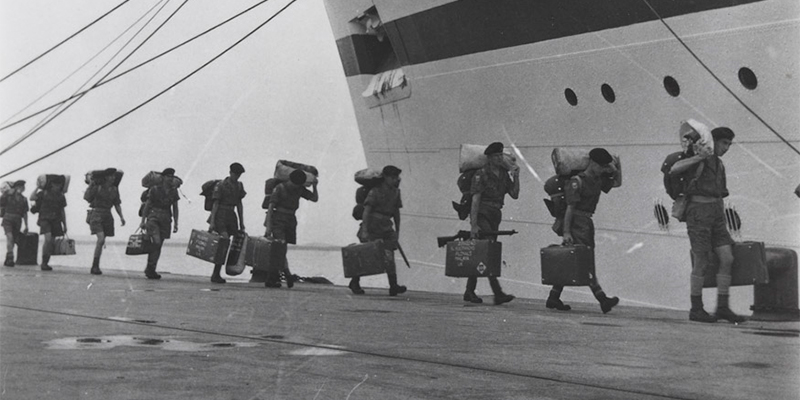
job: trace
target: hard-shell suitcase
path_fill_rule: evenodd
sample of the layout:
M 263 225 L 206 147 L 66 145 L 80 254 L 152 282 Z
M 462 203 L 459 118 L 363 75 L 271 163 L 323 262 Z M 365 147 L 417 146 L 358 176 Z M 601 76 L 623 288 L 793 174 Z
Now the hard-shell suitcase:
M 547 285 L 574 286 L 587 286 L 591 281 L 595 273 L 595 268 L 594 249 L 583 245 L 564 246 L 558 245 L 552 245 L 541 249 L 541 268 L 542 284 Z
M 487 240 L 455 240 L 447 243 L 446 250 L 445 275 L 451 277 L 499 277 L 501 274 L 502 250 L 502 242 Z
M 284 269 L 286 249 L 286 242 L 270 238 L 260 237 L 251 237 L 248 242 L 245 251 L 245 265 L 251 265 L 254 271 L 264 271 L 270 273 L 278 272 Z
M 768 283 L 769 280 L 766 265 L 766 256 L 765 247 L 763 242 L 746 241 L 744 242 L 736 242 L 733 246 L 733 252 L 734 260 L 731 273 L 732 279 L 731 286 L 738 286 L 753 285 L 757 283 Z M 711 257 L 713 263 L 705 270 L 704 283 L 703 287 L 717 287 L 716 277 L 719 267 L 716 255 Z M 694 256 L 692 260 L 694 263 Z
M 396 273 L 396 266 L 392 250 L 386 250 L 382 240 L 377 240 L 369 242 L 356 244 L 351 244 L 342 248 L 342 259 L 345 278 L 349 278 L 387 273 L 391 274 Z
M 770 278 L 768 283 L 758 283 L 754 285 L 753 312 L 751 320 L 794 321 L 800 320 L 800 310 L 798 306 L 798 254 L 793 250 L 784 248 L 766 247 L 767 270 Z
M 239 275 L 244 271 L 246 250 L 249 240 L 248 235 L 242 231 L 238 231 L 233 236 L 227 258 L 226 265 L 226 274 L 232 276 Z
M 37 265 L 38 247 L 38 234 L 33 232 L 28 232 L 17 236 L 17 258 L 15 263 L 18 265 Z
M 216 264 L 224 264 L 228 249 L 230 240 L 215 233 L 197 230 L 192 230 L 187 248 L 187 254 L 194 257 Z

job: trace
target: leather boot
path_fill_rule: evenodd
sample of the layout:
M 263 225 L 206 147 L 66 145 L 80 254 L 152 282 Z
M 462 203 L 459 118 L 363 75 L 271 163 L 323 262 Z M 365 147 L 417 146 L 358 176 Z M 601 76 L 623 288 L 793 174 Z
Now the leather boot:
M 718 319 L 723 319 L 736 324 L 744 322 L 747 319 L 734 313 L 729 307 L 729 295 L 718 295 L 717 309 L 714 316 Z
M 500 305 L 512 301 L 516 297 L 509 294 L 505 294 L 502 289 L 496 277 L 489 277 L 489 283 L 494 295 L 494 305 Z
M 42 258 L 42 262 L 40 265 L 41 270 L 44 271 L 51 271 L 52 269 L 53 268 L 49 266 L 49 262 L 50 256 L 48 255 L 43 255 Z
M 93 263 L 91 268 L 90 273 L 94 275 L 101 275 L 102 273 L 99 266 L 100 258 L 96 257 L 93 259 Z
M 218 283 L 222 284 L 227 283 L 225 282 L 227 281 L 220 276 L 222 264 L 215 264 L 213 272 L 211 278 L 211 282 L 214 283 Z
M 704 309 L 703 306 L 702 296 L 691 296 L 691 303 L 692 307 L 689 314 L 689 320 L 691 321 L 707 323 L 712 323 L 717 321 L 716 317 L 708 314 Z
M 365 292 L 360 286 L 360 279 L 359 277 L 356 277 L 352 278 L 348 286 L 354 295 L 361 295 L 365 294 Z
M 8 252 L 6 256 L 6 258 L 4 262 L 4 266 L 9 267 L 14 267 L 15 263 L 14 262 L 14 257 L 12 252 Z
M 391 296 L 395 296 L 399 294 L 405 293 L 407 289 L 405 286 L 398 285 L 397 280 L 397 274 L 387 274 L 388 280 L 390 285 L 389 294 Z

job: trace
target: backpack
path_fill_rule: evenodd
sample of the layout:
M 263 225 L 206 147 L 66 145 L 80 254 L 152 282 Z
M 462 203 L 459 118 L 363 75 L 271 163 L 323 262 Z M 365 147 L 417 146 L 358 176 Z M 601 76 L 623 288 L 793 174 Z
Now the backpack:
M 275 188 L 279 184 L 283 182 L 279 179 L 275 178 L 270 178 L 265 181 L 265 189 L 264 191 L 265 195 L 261 208 L 264 209 L 268 209 L 270 204 L 271 196 Z
M 661 171 L 663 174 L 663 183 L 666 193 L 674 200 L 681 194 L 685 193 L 689 180 L 686 174 L 670 175 L 669 171 L 675 163 L 689 157 L 684 152 L 680 151 L 668 155 L 662 164 Z
M 457 180 L 457 185 L 462 194 L 462 197 L 458 203 L 452 201 L 452 206 L 457 213 L 460 220 L 466 220 L 470 213 L 471 212 L 472 202 L 471 186 L 474 175 L 481 168 L 468 170 L 462 173 Z
M 355 194 L 356 204 L 353 209 L 352 215 L 355 220 L 362 220 L 365 208 L 364 204 L 369 193 L 369 191 L 373 188 L 365 185 L 362 185 L 357 189 Z
M 214 190 L 221 180 L 218 179 L 214 180 L 210 180 L 204 183 L 201 187 L 201 195 L 205 197 L 204 204 L 204 209 L 207 211 L 212 211 L 214 202 L 213 197 Z

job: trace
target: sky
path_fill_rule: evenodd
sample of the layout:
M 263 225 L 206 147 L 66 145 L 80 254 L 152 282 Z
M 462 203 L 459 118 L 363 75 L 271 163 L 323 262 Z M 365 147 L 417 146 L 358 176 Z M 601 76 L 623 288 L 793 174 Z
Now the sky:
M 117 227 L 117 240 L 125 240 L 137 227 L 141 177 L 149 171 L 172 167 L 183 180 L 179 233 L 172 237 L 187 239 L 191 229 L 208 229 L 199 186 L 207 180 L 225 178 L 231 162 L 240 162 L 247 169 L 241 178 L 248 193 L 244 201 L 245 226 L 250 235 L 263 235 L 263 184 L 272 174 L 279 158 L 314 165 L 320 169 L 319 203 L 302 202 L 298 215 L 298 244 L 322 244 L 345 245 L 354 241 L 357 224 L 350 215 L 357 186 L 352 174 L 366 165 L 345 78 L 322 0 L 297 0 L 288 9 L 220 58 L 148 104 L 72 146 L 44 160 L 0 180 L 27 180 L 26 196 L 31 193 L 36 176 L 46 173 L 70 174 L 72 178 L 67 197 L 68 228 L 72 237 L 89 237 L 89 230 L 86 224 L 83 175 L 90 170 L 114 167 L 126 172 L 120 187 L 127 227 Z M 141 0 L 129 2 L 44 57 L 0 83 L 0 127 L 63 100 L 107 74 L 181 5 L 183 0 Z M 0 174 L 5 174 L 109 123 L 169 87 L 224 50 L 288 4 L 290 0 L 271 0 L 232 22 L 159 59 L 94 90 L 20 144 L 0 156 Z M 0 3 L 0 75 L 7 75 L 107 12 L 120 1 L 80 0 L 61 2 L 31 0 Z M 172 19 L 110 75 L 118 74 L 178 44 L 259 2 L 255 0 L 194 0 L 181 7 Z M 48 115 L 49 111 L 0 132 L 0 148 L 6 149 Z M 138 35 L 134 35 L 152 15 L 152 8 L 165 6 Z M 32 230 L 38 230 L 35 217 L 30 218 Z

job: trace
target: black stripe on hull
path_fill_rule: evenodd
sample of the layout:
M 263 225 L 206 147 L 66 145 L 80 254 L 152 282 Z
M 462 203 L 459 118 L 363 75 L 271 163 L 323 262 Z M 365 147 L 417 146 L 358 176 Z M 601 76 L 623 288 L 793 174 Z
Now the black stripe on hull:
M 658 18 L 643 0 L 461 0 L 385 23 L 385 28 L 400 64 L 405 66 L 561 38 L 657 20 Z M 377 38 L 365 35 L 353 35 L 337 41 L 346 76 L 379 73 L 379 57 L 368 50 L 377 44 Z M 664 18 L 764 1 L 760 0 L 648 0 L 654 9 Z

